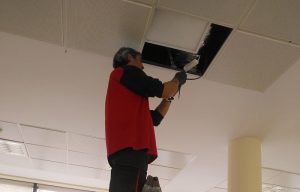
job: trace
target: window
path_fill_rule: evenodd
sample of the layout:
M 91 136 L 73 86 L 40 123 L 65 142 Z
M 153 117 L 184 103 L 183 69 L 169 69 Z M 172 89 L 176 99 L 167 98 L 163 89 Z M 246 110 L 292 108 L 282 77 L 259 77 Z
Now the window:
M 37 188 L 36 192 L 91 192 L 93 191 L 80 190 L 68 188 L 58 187 L 46 185 L 30 183 L 31 182 L 24 182 L 11 180 L 5 179 L 1 179 L 0 177 L 0 192 L 33 192 L 34 190 L 34 186 L 37 186 Z
M 81 190 L 73 189 L 58 187 L 51 186 L 45 185 L 38 185 L 38 188 L 37 192 L 92 192 L 90 191 L 85 191 Z
M 33 184 L 29 183 L 15 181 L 3 179 L 0 179 L 0 191 L 3 192 L 32 192 L 33 190 Z

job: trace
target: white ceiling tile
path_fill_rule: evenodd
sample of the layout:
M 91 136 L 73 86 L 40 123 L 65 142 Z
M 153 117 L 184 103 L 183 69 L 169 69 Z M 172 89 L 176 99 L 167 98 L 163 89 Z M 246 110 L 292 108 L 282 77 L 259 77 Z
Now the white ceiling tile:
M 41 1 L 31 0 L 1 0 L 0 13 L 0 30 L 7 32 L 12 33 L 23 36 L 52 43 L 62 45 L 62 25 L 61 21 L 62 5 L 61 0 L 45 0 Z
M 22 136 L 19 129 L 18 124 L 5 122 L 4 121 L 0 121 L 0 129 L 1 127 L 2 131 L 0 131 L 0 138 L 9 140 L 23 142 Z
M 287 187 L 292 188 L 296 188 L 300 189 L 300 175 L 296 174 L 288 173 L 284 172 L 280 172 L 282 173 L 278 175 L 267 181 L 269 182 L 266 183 L 271 184 L 278 185 Z
M 288 189 L 287 192 L 300 192 L 300 189 Z
M 227 192 L 227 189 L 216 188 L 212 188 L 214 189 L 210 189 L 209 191 L 206 192 Z
M 295 47 L 290 45 L 267 39 L 254 35 L 237 31 L 232 37 L 224 49 L 216 59 L 205 75 L 207 79 L 244 88 L 253 90 L 264 91 L 292 65 L 300 55 L 300 48 Z
M 139 48 L 141 42 L 144 34 L 144 32 L 151 9 L 148 7 L 138 5 L 124 1 L 116 0 L 103 1 L 93 0 L 71 0 L 68 5 L 68 13 L 67 34 L 66 38 L 67 42 L 67 47 L 82 49 L 108 56 L 112 56 L 121 46 L 130 46 L 134 48 Z
M 262 181 L 264 184 L 261 186 L 263 186 L 263 190 L 265 187 L 266 189 L 271 187 L 271 188 L 275 185 L 274 180 L 275 179 L 279 176 L 279 178 L 283 178 L 280 176 L 281 172 L 280 171 L 274 170 L 263 168 L 262 169 Z M 217 188 L 227 189 L 227 182 L 228 182 L 227 180 L 215 186 Z M 270 183 L 272 184 L 267 184 L 264 183 Z M 279 185 L 279 183 L 275 183 L 278 185 Z
M 25 126 L 23 125 L 21 126 L 25 142 L 26 143 L 40 145 L 65 149 L 66 147 L 66 136 L 64 132 L 50 130 L 38 128 L 37 127 Z
M 208 23 L 195 17 L 190 16 L 171 11 L 158 9 L 155 13 L 153 20 L 146 37 L 147 41 L 152 42 L 174 48 L 188 51 L 193 52 L 197 52 L 199 47 L 201 38 L 205 30 Z
M 222 182 L 215 186 L 215 187 L 220 188 L 224 188 L 225 190 L 228 186 L 228 180 L 226 180 Z
M 256 3 L 254 8 L 249 15 L 245 20 L 240 27 L 245 30 L 260 34 L 278 39 L 294 42 L 300 44 L 300 35 L 299 37 L 300 31 L 300 11 L 299 13 L 300 1 L 298 0 L 258 0 Z
M 273 188 L 273 185 L 268 184 L 264 184 L 263 182 L 262 186 L 262 190 L 263 192 L 267 192 Z
M 54 161 L 59 162 L 66 163 L 67 153 L 68 152 L 64 149 L 60 149 L 47 147 L 34 145 L 28 144 L 26 144 L 28 151 L 30 157 L 33 158 L 44 160 Z
M 75 165 L 68 165 L 67 172 L 69 174 L 76 175 L 80 175 L 82 177 L 87 177 L 91 178 L 102 179 L 102 171 L 101 169 L 97 169 L 86 167 L 79 166 Z
M 106 157 L 106 147 L 105 140 L 81 135 L 71 133 L 69 134 L 68 135 L 68 149 L 72 151 L 82 152 L 84 153 L 91 154 L 95 156 L 101 156 Z
M 42 160 L 32 159 L 32 164 L 35 169 L 38 169 L 46 171 L 61 173 L 65 173 L 66 171 L 66 164 L 62 163 L 53 162 L 47 161 Z
M 12 155 L 8 155 L 0 154 L 0 165 L 4 165 L 17 166 L 29 168 L 31 167 L 31 162 L 29 158 L 27 157 L 18 156 Z
M 295 190 L 296 189 L 291 189 L 284 186 L 276 185 L 267 184 L 263 184 L 262 187 L 262 192 L 290 192 Z
M 224 23 L 232 25 L 236 25 L 242 17 L 248 10 L 252 4 L 253 0 L 228 0 L 224 1 L 216 0 L 184 0 L 186 1 L 178 0 L 159 0 L 159 6 L 161 6 L 173 9 L 202 17 L 207 19 L 211 21 L 215 21 L 215 23 Z
M 122 0 L 124 1 L 131 2 L 135 3 L 133 2 L 140 3 L 146 5 L 153 5 L 154 1 L 155 0 Z
M 105 169 L 106 168 L 108 163 L 107 164 L 107 159 L 103 157 L 81 153 L 77 152 L 69 151 L 68 156 L 68 164 L 85 166 L 88 167 L 94 168 Z
M 153 165 L 149 165 L 148 169 L 148 173 L 149 175 L 156 176 L 160 178 L 169 180 L 173 178 L 179 171 L 180 170 L 176 169 L 165 167 Z
M 170 181 L 171 180 L 163 179 L 159 178 L 159 181 L 161 188 L 164 188 Z
M 111 172 L 111 170 L 102 170 L 101 175 L 101 179 L 106 180 L 110 180 Z
M 180 168 L 184 168 L 189 162 L 191 162 L 194 157 L 193 155 L 176 152 L 169 151 L 163 150 L 158 150 L 159 155 L 157 159 L 155 160 L 154 164 L 156 165 L 160 165 L 168 167 L 177 168 L 182 169 Z
M 262 168 L 262 182 L 268 182 L 268 180 L 269 180 L 276 176 L 277 174 L 278 176 L 281 172 L 279 171 L 270 169 Z

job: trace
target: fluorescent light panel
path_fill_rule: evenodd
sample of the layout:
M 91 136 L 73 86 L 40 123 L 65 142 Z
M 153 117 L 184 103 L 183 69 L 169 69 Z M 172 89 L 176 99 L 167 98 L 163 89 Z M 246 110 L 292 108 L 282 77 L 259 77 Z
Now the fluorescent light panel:
M 24 143 L 17 142 L 5 140 L 0 139 L 0 153 L 3 154 L 13 155 L 22 156 L 27 156 L 27 155 Z

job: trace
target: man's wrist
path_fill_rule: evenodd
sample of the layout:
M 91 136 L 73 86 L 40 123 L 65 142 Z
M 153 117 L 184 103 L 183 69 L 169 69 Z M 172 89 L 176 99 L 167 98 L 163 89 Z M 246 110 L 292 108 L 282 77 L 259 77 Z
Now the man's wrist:
M 174 101 L 174 98 L 172 97 L 169 98 L 165 98 L 164 101 L 171 103 L 173 99 Z

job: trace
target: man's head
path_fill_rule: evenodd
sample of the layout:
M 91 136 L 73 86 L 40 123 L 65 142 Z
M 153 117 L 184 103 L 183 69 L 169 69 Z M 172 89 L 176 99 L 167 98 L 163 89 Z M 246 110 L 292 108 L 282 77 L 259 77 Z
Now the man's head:
M 142 69 L 144 68 L 142 63 L 141 60 L 141 53 L 137 51 L 134 49 L 127 47 L 123 47 L 119 49 L 114 56 L 113 61 L 113 67 L 115 68 L 127 65 L 133 65 Z

